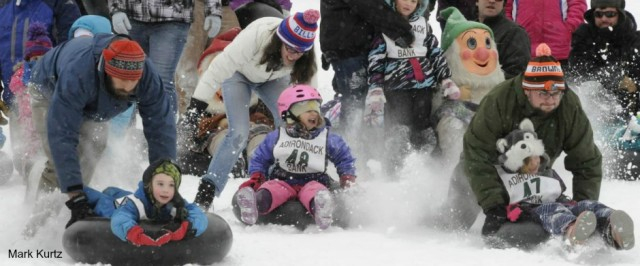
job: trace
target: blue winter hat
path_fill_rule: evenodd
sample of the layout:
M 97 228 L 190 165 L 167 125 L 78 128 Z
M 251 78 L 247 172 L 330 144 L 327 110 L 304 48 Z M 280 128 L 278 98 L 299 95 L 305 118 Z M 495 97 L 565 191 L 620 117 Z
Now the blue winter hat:
M 108 34 L 112 33 L 111 22 L 106 18 L 101 16 L 95 15 L 84 15 L 77 19 L 72 25 L 69 31 L 68 36 L 69 39 L 72 39 L 76 30 L 81 28 L 89 31 L 94 35 L 101 33 L 105 33 Z
M 277 34 L 284 43 L 302 52 L 309 51 L 313 46 L 318 26 L 317 21 L 319 19 L 320 15 L 319 11 L 312 9 L 308 9 L 304 13 L 298 12 L 294 15 L 288 17 L 283 20 L 277 29 Z

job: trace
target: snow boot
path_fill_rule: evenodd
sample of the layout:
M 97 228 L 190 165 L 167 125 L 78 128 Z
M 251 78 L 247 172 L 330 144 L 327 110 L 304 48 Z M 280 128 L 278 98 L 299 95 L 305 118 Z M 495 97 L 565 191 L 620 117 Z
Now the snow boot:
M 616 210 L 611 213 L 608 219 L 602 232 L 605 242 L 609 245 L 619 250 L 628 250 L 634 247 L 635 238 L 634 237 L 634 227 L 633 222 L 631 218 L 626 212 L 620 210 Z
M 314 218 L 317 225 L 319 229 L 323 230 L 328 228 L 333 222 L 333 213 L 335 206 L 333 198 L 328 190 L 321 190 L 316 193 L 314 200 Z
M 244 157 L 245 156 L 240 156 L 236 162 L 234 166 L 231 171 L 233 178 L 245 178 L 247 177 L 246 170 L 246 161 Z
M 258 209 L 256 200 L 255 191 L 250 187 L 244 187 L 239 190 L 236 194 L 237 203 L 240 209 L 240 217 L 242 222 L 248 225 L 252 225 L 256 223 L 258 218 Z
M 205 180 L 201 180 L 198 189 L 198 191 L 195 198 L 194 203 L 198 206 L 206 213 L 212 204 L 213 199 L 215 195 L 215 186 L 211 183 L 210 182 Z
M 574 223 L 570 224 L 567 228 L 565 235 L 565 238 L 568 240 L 570 245 L 573 246 L 579 245 L 584 243 L 595 231 L 597 223 L 596 217 L 594 212 L 589 211 L 584 211 L 578 215 Z

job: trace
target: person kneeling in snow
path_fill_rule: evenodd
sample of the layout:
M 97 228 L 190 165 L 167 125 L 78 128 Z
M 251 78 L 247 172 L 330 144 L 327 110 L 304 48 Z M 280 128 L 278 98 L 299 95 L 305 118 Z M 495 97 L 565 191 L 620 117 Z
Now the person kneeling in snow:
M 544 151 L 544 144 L 537 136 L 533 124 L 530 119 L 526 118 L 520 123 L 520 127 L 497 141 L 497 148 L 500 154 L 499 158 L 500 164 L 495 167 L 509 195 L 509 203 L 506 218 L 513 223 L 521 218 L 525 219 L 529 218 L 541 224 L 544 230 L 553 235 L 563 235 L 570 245 L 576 245 L 583 244 L 597 229 L 607 244 L 617 249 L 626 250 L 631 249 L 634 245 L 633 221 L 626 212 L 612 209 L 596 200 L 583 200 L 576 202 L 563 194 L 566 188 L 564 182 L 551 167 L 549 157 Z M 485 224 L 483 230 L 491 228 L 490 224 Z M 489 234 L 488 241 L 492 239 Z
M 119 188 L 109 187 L 101 193 L 90 188 L 85 187 L 84 191 L 89 199 L 89 204 L 96 205 L 93 209 L 96 215 L 104 217 L 111 217 L 111 228 L 113 233 L 123 241 L 127 241 L 137 246 L 160 246 L 171 241 L 177 241 L 192 237 L 197 237 L 204 233 L 208 225 L 208 218 L 197 205 L 186 202 L 178 192 L 181 181 L 181 171 L 177 165 L 168 159 L 161 159 L 151 164 L 144 172 L 143 179 L 139 184 L 138 189 L 132 194 Z M 138 223 L 143 219 L 152 220 L 159 223 L 167 223 L 164 227 L 158 231 L 145 230 Z
M 240 210 L 242 222 L 249 225 L 257 223 L 258 216 L 269 213 L 289 200 L 297 198 L 314 217 L 319 229 L 325 229 L 332 225 L 334 204 L 332 196 L 328 189 L 333 181 L 326 172 L 327 160 L 334 163 L 340 178 L 340 186 L 347 189 L 355 180 L 355 159 L 351 154 L 350 149 L 341 137 L 330 132 L 320 112 L 321 96 L 314 88 L 307 85 L 295 85 L 284 90 L 278 100 L 278 111 L 286 124 L 275 131 L 270 132 L 256 150 L 250 162 L 249 171 L 252 178 L 240 185 L 240 190 L 235 194 Z M 270 166 L 275 166 L 269 174 Z
M 573 199 L 577 201 L 586 200 L 598 200 L 602 175 L 602 157 L 598 148 L 595 144 L 591 124 L 582 108 L 578 97 L 573 90 L 565 89 L 564 75 L 560 64 L 551 54 L 550 48 L 544 43 L 537 47 L 538 56 L 530 61 L 526 72 L 514 78 L 501 83 L 484 97 L 464 136 L 462 157 L 455 170 L 447 198 L 446 214 L 442 214 L 448 227 L 466 230 L 473 224 L 482 209 L 486 215 L 484 235 L 489 235 L 498 231 L 506 219 L 506 208 L 509 203 L 508 193 L 501 180 L 494 166 L 498 163 L 498 152 L 495 147 L 497 140 L 509 134 L 524 118 L 528 118 L 533 122 L 550 158 L 550 166 L 563 152 L 566 153 L 564 168 L 572 173 Z

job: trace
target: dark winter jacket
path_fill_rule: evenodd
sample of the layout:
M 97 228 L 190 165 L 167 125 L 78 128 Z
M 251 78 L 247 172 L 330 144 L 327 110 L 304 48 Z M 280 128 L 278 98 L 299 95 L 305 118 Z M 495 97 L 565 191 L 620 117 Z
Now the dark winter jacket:
M 257 172 L 266 174 L 269 179 L 273 179 L 280 178 L 293 185 L 300 185 L 312 180 L 316 180 L 326 186 L 329 184 L 328 175 L 325 173 L 312 174 L 305 176 L 298 176 L 295 178 L 284 178 L 280 177 L 284 171 L 283 169 L 275 169 L 271 175 L 268 174 L 270 168 L 276 163 L 274 155 L 274 148 L 280 137 L 281 130 L 278 129 L 269 133 L 255 151 L 249 165 L 249 173 L 252 174 Z M 325 157 L 327 161 L 331 161 L 335 166 L 339 176 L 349 175 L 355 176 L 355 159 L 352 155 L 349 147 L 340 136 L 329 131 L 327 136 Z M 330 129 L 327 127 L 321 127 L 311 132 L 312 139 L 317 137 L 326 130 Z M 325 160 L 325 165 L 328 163 Z
M 438 46 L 438 41 L 426 19 L 422 15 L 426 7 L 426 0 L 422 2 L 411 16 L 409 20 L 415 40 L 410 48 L 402 48 L 397 46 L 393 40 L 384 34 L 380 35 L 374 39 L 368 56 L 369 64 L 368 68 L 369 76 L 369 89 L 380 88 L 387 90 L 428 89 L 432 89 L 443 80 L 451 77 L 451 72 L 443 55 L 443 50 Z M 422 80 L 418 80 L 414 69 L 410 61 L 415 59 L 420 67 L 419 69 L 424 76 Z M 395 5 L 391 6 L 395 11 Z
M 472 21 L 476 21 L 478 17 L 477 8 L 476 4 L 477 0 L 437 0 L 438 4 L 437 15 L 437 19 L 440 23 L 441 29 L 443 29 L 446 23 L 445 19 L 439 16 L 440 12 L 445 9 L 452 6 L 457 8 L 463 15 L 467 20 Z M 435 0 L 429 0 L 432 1 L 437 1 Z
M 174 218 L 175 210 L 174 206 L 170 203 L 168 203 L 158 210 L 149 200 L 146 195 L 144 186 L 142 180 L 133 195 L 125 197 L 116 198 L 112 205 L 116 204 L 116 208 L 111 217 L 111 229 L 114 234 L 123 241 L 127 241 L 126 237 L 129 230 L 140 222 L 143 218 L 164 223 L 169 223 Z M 207 217 L 198 206 L 192 203 L 184 204 L 187 212 L 187 220 L 191 223 L 192 229 L 196 230 L 196 236 L 200 236 L 206 229 L 208 225 L 208 221 Z M 144 206 L 139 206 L 133 201 L 137 199 Z M 141 213 L 140 207 L 144 208 L 144 213 Z
M 524 72 L 531 57 L 530 52 L 530 40 L 524 28 L 505 18 L 504 13 L 501 13 L 494 17 L 487 18 L 482 22 L 491 28 L 494 34 L 499 56 L 499 60 L 502 69 L 505 75 L 505 79 L 510 79 Z
M 22 0 L 19 6 L 16 4 L 16 0 L 0 0 L 0 70 L 1 76 L 5 89 L 1 98 L 7 103 L 11 103 L 13 99 L 13 95 L 8 88 L 13 71 L 13 68 L 18 62 L 23 61 L 25 44 L 28 39 L 27 32 L 30 24 L 37 21 L 46 25 L 48 32 L 52 33 L 54 28 L 56 33 L 55 39 L 52 34 L 49 36 L 54 46 L 66 40 L 68 31 L 75 20 L 81 15 L 78 7 L 74 1 L 62 0 Z
M 543 141 L 546 153 L 550 156 L 550 166 L 563 152 L 567 154 L 564 160 L 565 168 L 573 174 L 573 199 L 577 201 L 584 200 L 598 200 L 602 175 L 602 157 L 593 140 L 593 134 L 590 123 L 582 109 L 579 99 L 573 91 L 567 90 L 561 100 L 560 104 L 556 110 L 547 115 L 533 109 L 522 89 L 522 74 L 500 84 L 484 97 L 464 136 L 462 162 L 465 174 L 469 179 L 472 188 L 479 204 L 485 211 L 498 206 L 505 206 L 510 202 L 505 189 L 501 182 L 494 165 L 499 164 L 496 143 L 498 139 L 506 136 L 515 129 L 524 118 L 529 118 L 533 123 L 538 137 Z
M 401 38 L 408 44 L 413 40 L 411 27 L 405 18 L 404 20 L 401 15 L 394 11 L 382 0 L 322 0 L 320 5 L 320 11 L 322 15 L 322 23 L 320 23 L 320 39 L 321 49 L 324 56 L 328 61 L 336 60 L 359 56 L 366 56 L 369 50 L 373 39 L 378 36 L 377 32 L 382 32 L 394 40 Z
M 608 28 L 600 29 L 596 27 L 592 9 L 585 13 L 584 17 L 587 23 L 582 25 L 573 33 L 572 48 L 569 59 L 570 70 L 569 75 L 573 80 L 580 81 L 595 80 L 599 82 L 609 91 L 617 95 L 622 104 L 627 93 L 619 88 L 619 83 L 625 75 L 634 80 L 636 85 L 640 87 L 640 32 L 637 32 L 637 25 L 631 13 L 625 11 L 625 16 L 619 16 L 619 23 L 610 30 Z
M 110 119 L 129 108 L 133 102 L 137 102 L 149 148 L 149 161 L 152 162 L 162 158 L 176 159 L 176 136 L 175 115 L 176 97 L 175 92 L 166 90 L 159 75 L 148 58 L 145 62 L 143 73 L 133 96 L 128 100 L 117 100 L 105 88 L 107 81 L 101 52 L 114 39 L 114 35 L 99 34 L 94 38 L 75 38 L 49 51 L 35 66 L 31 78 L 32 86 L 41 92 L 50 103 L 47 119 L 48 138 L 62 192 L 68 192 L 68 187 L 82 186 L 82 178 L 77 150 L 79 130 L 84 120 L 105 121 Z

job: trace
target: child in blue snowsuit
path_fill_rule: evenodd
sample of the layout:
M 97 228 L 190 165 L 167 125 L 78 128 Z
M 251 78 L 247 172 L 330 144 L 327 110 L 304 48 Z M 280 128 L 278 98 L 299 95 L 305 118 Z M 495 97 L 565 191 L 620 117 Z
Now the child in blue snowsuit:
M 90 205 L 94 206 L 94 215 L 111 218 L 111 228 L 113 233 L 123 241 L 128 241 L 137 246 L 160 246 L 171 241 L 178 241 L 191 236 L 200 236 L 206 229 L 208 225 L 208 219 L 201 209 L 194 204 L 186 202 L 178 192 L 181 180 L 181 173 L 179 167 L 171 161 L 166 159 L 161 159 L 151 164 L 144 172 L 143 179 L 139 184 L 138 188 L 133 194 L 118 188 L 110 187 L 101 193 L 88 187 L 84 189 Z M 167 224 L 160 230 L 155 232 L 145 231 L 138 223 L 145 219 Z
M 249 165 L 250 180 L 243 183 L 236 195 L 242 222 L 250 225 L 255 224 L 259 215 L 267 214 L 291 199 L 298 199 L 302 204 L 314 217 L 319 229 L 327 229 L 333 221 L 332 215 L 334 207 L 333 198 L 328 190 L 331 186 L 332 180 L 326 172 L 327 161 L 335 164 L 340 180 L 340 186 L 345 188 L 355 181 L 355 160 L 343 139 L 330 131 L 320 113 L 320 106 L 322 99 L 315 89 L 307 85 L 295 85 L 284 90 L 278 100 L 278 112 L 286 124 L 268 134 L 255 151 Z

